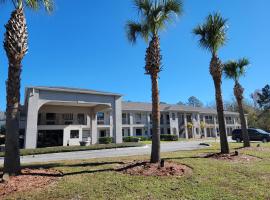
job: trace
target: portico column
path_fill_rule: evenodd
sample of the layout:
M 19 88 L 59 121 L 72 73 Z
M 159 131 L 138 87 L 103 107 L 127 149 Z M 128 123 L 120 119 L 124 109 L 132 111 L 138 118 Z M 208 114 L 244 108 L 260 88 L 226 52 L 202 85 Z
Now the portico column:
M 217 128 L 216 117 L 218 116 L 214 116 L 214 134 L 216 138 L 217 136 Z
M 201 136 L 201 125 L 200 118 L 200 114 L 197 114 L 197 121 L 199 133 L 200 138 Z
M 96 112 L 92 112 L 91 115 L 91 138 L 92 136 L 91 140 L 91 144 L 97 144 L 98 142 L 98 138 L 97 123 L 97 116 Z
M 30 92 L 29 98 L 27 106 L 27 117 L 26 121 L 25 138 L 25 148 L 28 149 L 33 149 L 37 147 L 37 139 L 38 131 L 37 126 L 38 118 L 39 104 L 38 106 L 39 98 L 39 94 L 38 90 L 34 89 L 33 88 Z
M 233 117 L 234 129 L 238 128 L 236 126 L 236 117 Z
M 184 120 L 185 132 L 185 136 L 187 140 L 188 138 L 188 132 L 187 121 L 187 117 L 185 112 L 184 114 Z
M 135 135 L 133 133 L 133 114 L 131 111 L 129 118 L 130 116 L 130 121 L 129 119 L 130 123 L 129 122 L 130 126 L 130 128 L 129 126 L 130 130 L 130 136 L 131 136 Z
M 113 104 L 113 112 L 112 110 L 113 116 L 113 132 L 114 142 L 117 143 L 122 143 L 123 139 L 122 132 L 122 102 L 121 97 L 115 97 L 115 100 Z
M 207 135 L 206 124 L 205 116 L 203 116 L 204 128 L 204 136 L 206 139 Z
M 113 118 L 112 113 L 111 111 L 109 116 L 110 124 L 110 137 L 113 137 Z M 122 132 L 121 133 L 122 135 Z
M 151 114 L 147 113 L 147 132 L 148 138 L 150 136 L 151 122 L 150 115 Z
M 178 137 L 179 138 L 180 137 L 179 130 L 179 124 L 178 113 L 175 113 L 175 122 L 176 134 Z

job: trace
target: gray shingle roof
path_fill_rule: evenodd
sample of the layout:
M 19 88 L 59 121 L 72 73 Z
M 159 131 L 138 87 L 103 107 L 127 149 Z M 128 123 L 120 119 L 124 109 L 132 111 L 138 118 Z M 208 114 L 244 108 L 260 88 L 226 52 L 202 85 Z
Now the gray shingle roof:
M 105 95 L 118 96 L 122 96 L 121 94 L 108 92 L 94 90 L 86 89 L 77 88 L 67 87 L 61 87 L 45 86 L 36 86 L 32 87 L 27 87 L 27 89 L 30 88 L 38 89 L 42 90 L 53 91 L 61 91 L 66 92 L 81 93 L 94 94 Z
M 207 114 L 217 114 L 217 112 L 215 109 L 207 108 L 197 108 L 189 106 L 180 105 L 172 104 L 160 104 L 160 110 L 164 112 L 174 111 L 191 112 Z M 152 110 L 152 105 L 151 103 L 135 102 L 124 102 L 126 101 L 122 102 L 122 110 L 127 111 L 147 111 L 151 112 Z M 237 115 L 239 114 L 235 112 L 225 111 L 225 114 Z

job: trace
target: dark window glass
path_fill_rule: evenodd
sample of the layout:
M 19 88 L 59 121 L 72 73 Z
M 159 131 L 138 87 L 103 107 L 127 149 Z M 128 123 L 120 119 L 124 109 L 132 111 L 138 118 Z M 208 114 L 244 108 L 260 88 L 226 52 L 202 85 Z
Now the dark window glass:
M 70 138 L 73 139 L 78 139 L 79 137 L 79 130 L 71 130 L 70 133 Z
M 142 136 L 142 129 L 136 129 L 136 136 Z
M 78 114 L 77 118 L 79 125 L 85 125 L 86 124 L 85 121 L 85 115 L 83 114 Z

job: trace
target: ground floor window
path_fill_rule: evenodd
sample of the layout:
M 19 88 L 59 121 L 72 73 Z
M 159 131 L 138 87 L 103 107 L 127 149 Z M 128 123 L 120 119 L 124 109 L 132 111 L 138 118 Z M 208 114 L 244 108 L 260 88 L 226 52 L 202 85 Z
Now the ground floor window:
M 171 134 L 170 128 L 167 129 L 167 134 Z
M 125 137 L 130 136 L 130 129 L 128 128 L 122 128 L 122 136 Z
M 87 141 L 91 139 L 91 134 L 90 130 L 83 130 L 82 133 L 82 139 L 83 141 Z
M 99 134 L 101 138 L 102 137 L 107 137 L 107 131 L 105 130 L 100 130 Z
M 142 129 L 136 129 L 136 136 L 142 136 Z
M 78 139 L 79 137 L 79 130 L 71 130 L 70 133 L 70 138 L 73 139 Z

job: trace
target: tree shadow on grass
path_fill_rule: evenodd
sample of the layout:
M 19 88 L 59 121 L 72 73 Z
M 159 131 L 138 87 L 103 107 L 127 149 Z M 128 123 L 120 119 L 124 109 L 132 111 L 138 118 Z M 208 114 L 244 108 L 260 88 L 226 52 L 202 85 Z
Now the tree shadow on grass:
M 204 156 L 187 156 L 185 157 L 167 157 L 163 159 L 166 160 L 171 160 L 175 159 L 176 160 L 191 159 L 198 159 L 207 158 Z
M 85 170 L 81 170 L 73 172 L 63 172 L 53 168 L 60 167 L 94 167 L 110 165 L 117 164 L 124 164 L 124 162 L 84 162 L 80 163 L 71 164 L 59 163 L 54 163 L 42 164 L 26 165 L 22 166 L 21 170 L 28 169 L 32 170 L 39 169 L 45 169 L 45 171 L 41 173 L 31 172 L 23 173 L 20 175 L 29 176 L 36 176 L 55 177 L 61 177 L 74 175 L 83 174 L 87 174 L 103 172 L 115 171 L 115 169 L 111 167 L 106 169 Z M 50 173 L 50 171 L 46 172 L 46 170 L 55 170 L 59 172 L 60 173 Z M 2 173 L 2 169 L 0 169 L 0 177 Z
M 108 169 L 89 170 L 85 170 L 72 172 L 68 172 L 66 173 L 59 171 L 60 172 L 56 174 L 44 173 L 30 173 L 24 174 L 22 175 L 29 176 L 37 176 L 54 177 L 62 177 L 76 175 L 87 174 L 98 173 L 105 172 L 114 171 L 116 170 L 112 168 L 108 168 Z
M 70 164 L 60 163 L 52 163 L 44 164 L 26 165 L 22 167 L 24 168 L 33 169 L 37 169 L 41 168 L 45 169 L 49 169 L 57 167 L 94 167 L 107 165 L 118 164 L 124 164 L 124 162 L 83 162 L 81 163 Z

